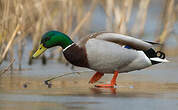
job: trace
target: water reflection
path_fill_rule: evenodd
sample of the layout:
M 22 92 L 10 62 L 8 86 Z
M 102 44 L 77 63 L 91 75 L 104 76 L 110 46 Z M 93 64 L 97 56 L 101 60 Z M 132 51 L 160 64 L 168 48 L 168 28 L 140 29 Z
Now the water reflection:
M 83 78 L 81 79 L 77 77 L 78 78 L 73 78 L 71 81 L 71 77 L 68 77 L 60 80 L 56 80 L 50 83 L 51 85 L 51 87 L 48 86 L 44 84 L 44 79 L 37 78 L 31 77 L 23 77 L 15 76 L 11 76 L 9 77 L 5 77 L 1 78 L 0 83 L 0 93 L 4 92 L 17 93 L 23 93 L 21 94 L 28 93 L 42 94 L 55 95 L 73 95 L 82 94 L 80 95 L 107 94 L 114 95 L 119 94 L 123 92 L 128 93 L 128 92 L 137 93 L 154 93 L 156 94 L 168 92 L 177 92 L 178 88 L 178 83 L 173 83 L 145 82 L 141 81 L 143 82 L 131 82 L 127 81 L 123 82 L 120 81 L 118 84 L 117 88 L 97 88 L 93 86 L 95 85 L 89 85 L 87 81 L 87 78 Z
M 44 84 L 44 79 L 37 77 L 29 77 L 15 76 L 6 76 L 0 79 L 0 110 L 7 110 L 11 109 L 16 110 L 33 110 L 56 109 L 69 110 L 67 109 L 74 110 L 89 110 L 98 109 L 96 110 L 114 109 L 119 108 L 124 109 L 126 103 L 134 106 L 128 109 L 136 110 L 141 109 L 145 109 L 145 106 L 149 106 L 153 107 L 159 105 L 160 109 L 165 110 L 169 107 L 172 107 L 172 109 L 176 109 L 177 105 L 178 95 L 178 83 L 169 82 L 165 83 L 161 82 L 143 81 L 133 81 L 129 79 L 133 79 L 131 75 L 120 78 L 120 82 L 118 82 L 118 88 L 97 88 L 92 85 L 88 85 L 88 77 L 68 77 L 50 82 L 51 86 L 50 88 Z M 122 80 L 122 78 L 128 79 L 129 80 Z M 143 78 L 145 78 L 148 76 L 144 75 Z
M 92 87 L 94 88 L 90 88 L 90 89 L 92 93 L 97 95 L 98 94 L 111 94 L 116 95 L 117 92 L 116 91 L 117 88 L 102 88 Z

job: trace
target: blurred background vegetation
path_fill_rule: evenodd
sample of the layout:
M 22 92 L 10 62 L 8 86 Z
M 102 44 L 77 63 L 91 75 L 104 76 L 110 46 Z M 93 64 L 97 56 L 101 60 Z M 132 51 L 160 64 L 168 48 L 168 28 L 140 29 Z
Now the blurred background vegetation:
M 33 64 L 31 56 L 37 48 L 39 44 L 41 37 L 46 31 L 53 30 L 57 30 L 63 32 L 67 34 L 75 41 L 77 41 L 81 38 L 93 32 L 103 31 L 107 31 L 119 33 L 136 37 L 141 39 L 154 41 L 159 42 L 163 44 L 161 48 L 168 56 L 172 57 L 178 55 L 178 0 L 0 0 L 0 67 L 3 62 L 11 62 L 17 61 L 19 70 L 21 70 L 23 63 Z M 60 48 L 52 48 L 47 53 L 41 56 L 44 65 L 48 59 L 55 59 L 61 62 L 65 62 L 61 56 Z

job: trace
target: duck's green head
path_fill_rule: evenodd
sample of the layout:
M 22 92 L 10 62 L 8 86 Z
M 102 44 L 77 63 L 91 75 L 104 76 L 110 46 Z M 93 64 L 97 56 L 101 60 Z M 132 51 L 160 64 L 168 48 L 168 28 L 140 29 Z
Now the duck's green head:
M 50 32 L 46 32 L 42 37 L 40 45 L 38 49 L 33 56 L 33 58 L 35 58 L 39 56 L 43 53 L 49 48 L 56 46 L 60 46 L 64 49 L 68 46 L 72 44 L 73 42 L 66 34 L 56 31 L 48 31 Z

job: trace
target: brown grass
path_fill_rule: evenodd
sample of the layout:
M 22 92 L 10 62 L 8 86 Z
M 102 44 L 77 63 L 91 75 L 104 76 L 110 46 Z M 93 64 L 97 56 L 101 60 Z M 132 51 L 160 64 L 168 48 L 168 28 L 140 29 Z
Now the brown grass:
M 164 44 L 166 40 L 167 40 L 169 36 L 172 32 L 174 23 L 175 23 L 176 18 L 175 13 L 175 8 L 174 4 L 175 6 L 175 1 L 173 0 L 166 0 L 166 4 L 164 8 L 166 8 L 163 10 L 165 10 L 162 15 L 163 17 L 163 30 L 159 36 L 156 40 L 160 42 L 162 44 Z M 161 49 L 163 48 L 162 46 Z
M 134 4 L 139 4 L 139 9 L 137 13 L 137 18 L 133 26 L 132 33 L 140 36 L 140 37 L 144 36 L 144 28 L 147 17 L 147 13 L 151 0 L 139 0 L 141 1 L 135 0 L 77 0 L 77 2 L 74 0 L 0 0 L 0 61 L 1 64 L 6 58 L 13 59 L 14 55 L 12 54 L 16 53 L 12 48 L 18 43 L 18 51 L 19 69 L 21 69 L 22 61 L 23 60 L 24 48 L 26 45 L 24 42 L 29 36 L 32 40 L 33 44 L 31 52 L 25 54 L 29 54 L 29 64 L 32 64 L 31 56 L 37 48 L 40 40 L 43 33 L 49 30 L 58 30 L 67 34 L 71 35 L 72 39 L 77 36 L 81 38 L 82 33 L 89 33 L 87 28 L 90 28 L 89 24 L 94 11 L 97 6 L 102 6 L 102 7 L 106 14 L 106 25 L 105 29 L 108 31 L 113 31 L 118 33 L 127 34 L 131 34 L 128 31 L 128 25 Z M 164 43 L 172 31 L 173 26 L 176 21 L 176 14 L 178 5 L 175 6 L 175 0 L 165 0 L 165 9 L 164 13 L 159 15 L 164 15 L 162 20 L 163 30 L 160 29 L 160 33 L 157 38 L 160 43 Z M 52 56 L 61 51 L 55 49 L 51 51 Z M 85 9 L 90 8 L 87 10 Z

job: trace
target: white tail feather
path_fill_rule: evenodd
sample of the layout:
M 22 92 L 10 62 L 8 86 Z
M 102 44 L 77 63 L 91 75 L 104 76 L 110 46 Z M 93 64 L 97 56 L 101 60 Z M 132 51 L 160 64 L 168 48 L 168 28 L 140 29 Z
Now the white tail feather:
M 160 62 L 171 62 L 166 59 L 163 59 L 156 57 L 152 58 L 150 58 L 150 60 Z

